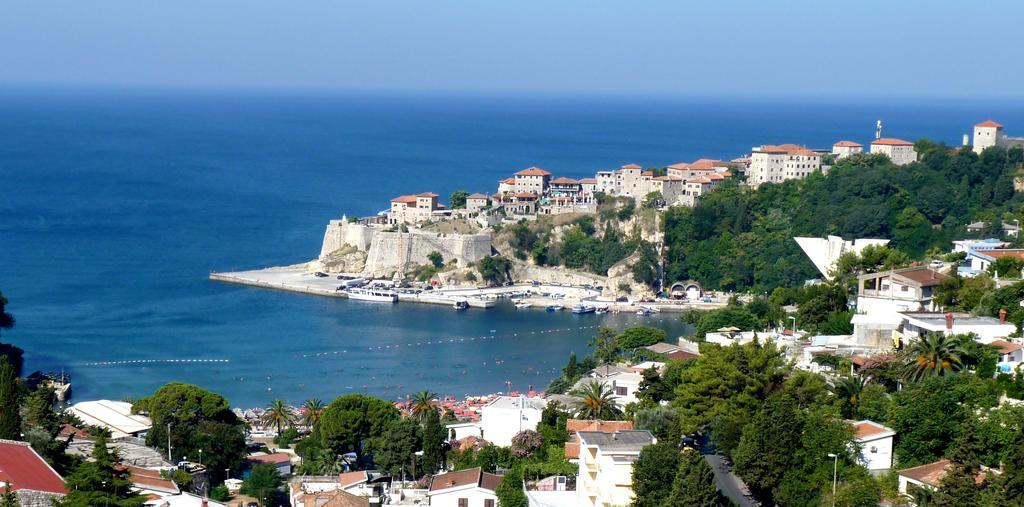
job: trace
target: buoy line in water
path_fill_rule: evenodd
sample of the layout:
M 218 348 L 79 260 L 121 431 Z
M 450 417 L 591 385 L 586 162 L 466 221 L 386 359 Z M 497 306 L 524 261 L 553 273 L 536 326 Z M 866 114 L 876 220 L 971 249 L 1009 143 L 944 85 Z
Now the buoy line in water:
M 137 360 L 103 361 L 82 363 L 82 366 L 111 366 L 132 365 L 155 364 L 171 364 L 194 363 L 229 363 L 230 359 L 138 359 Z
M 523 336 L 533 336 L 554 333 L 593 329 L 610 326 L 594 325 L 588 326 L 575 326 L 500 334 L 494 334 L 495 330 L 489 335 L 469 337 L 442 338 L 434 340 L 423 340 L 402 344 L 384 345 L 352 348 L 353 351 L 366 351 L 370 352 L 429 346 L 449 345 L 470 342 L 513 338 Z M 350 348 L 330 351 L 313 352 L 295 355 L 296 358 L 316 358 L 349 353 Z

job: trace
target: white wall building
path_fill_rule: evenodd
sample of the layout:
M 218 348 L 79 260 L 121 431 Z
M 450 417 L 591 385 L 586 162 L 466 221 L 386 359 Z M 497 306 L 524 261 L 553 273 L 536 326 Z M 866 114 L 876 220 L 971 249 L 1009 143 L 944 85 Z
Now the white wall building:
M 580 506 L 622 506 L 631 504 L 634 497 L 632 486 L 633 463 L 638 457 L 641 450 L 648 445 L 655 444 L 656 440 L 650 432 L 645 430 L 629 430 L 610 433 L 581 431 L 577 433 L 580 445 L 579 458 L 579 469 L 577 477 L 577 490 Z
M 146 432 L 153 426 L 150 418 L 143 415 L 131 413 L 131 403 L 107 400 L 97 400 L 76 403 L 67 410 L 82 420 L 84 424 L 102 427 L 110 430 L 112 438 L 120 438 L 128 436 L 144 437 Z
M 913 144 L 904 140 L 893 138 L 882 138 L 872 141 L 870 151 L 873 154 L 885 154 L 895 165 L 904 165 L 917 161 L 917 154 Z
M 531 167 L 515 173 L 514 177 L 515 183 L 515 192 L 520 193 L 532 193 L 539 196 L 544 194 L 548 189 L 551 176 L 551 172 L 535 167 Z
M 837 160 L 856 154 L 863 153 L 863 145 L 852 141 L 843 140 L 835 143 L 832 147 L 832 154 L 835 155 Z
M 902 318 L 903 337 L 909 340 L 914 340 L 931 333 L 941 333 L 949 335 L 974 333 L 980 343 L 989 343 L 1008 336 L 1016 331 L 1016 326 L 994 317 L 979 317 L 963 312 L 903 312 L 899 314 Z
M 791 144 L 784 144 L 780 145 L 765 145 L 754 148 L 751 157 L 751 162 L 747 171 L 747 184 L 755 187 L 765 183 L 779 183 L 791 179 L 801 179 L 821 170 L 821 155 L 802 146 Z
M 826 238 L 794 237 L 794 239 L 825 279 L 832 279 L 832 273 L 839 258 L 842 254 L 850 252 L 858 254 L 867 246 L 883 246 L 888 244 L 890 240 L 882 239 L 856 239 L 852 241 L 846 241 L 842 237 L 830 235 Z
M 1010 148 L 1016 146 L 1020 146 L 1024 147 L 1024 137 L 1010 137 L 1005 135 L 1003 131 L 1003 125 L 990 120 L 975 125 L 973 132 L 972 149 L 975 153 L 980 154 L 987 148 L 994 146 L 1001 146 L 1005 148 Z
M 432 477 L 427 493 L 430 507 L 497 507 L 497 498 L 495 492 L 502 479 L 500 476 L 483 472 L 481 468 L 475 468 L 436 475 Z
M 854 441 L 861 446 L 860 461 L 869 471 L 883 471 L 891 468 L 893 459 L 893 441 L 895 434 L 894 430 L 869 420 L 850 421 L 855 429 Z
M 479 424 L 481 431 L 480 437 L 489 442 L 499 446 L 509 446 L 514 435 L 525 430 L 535 430 L 541 418 L 541 414 L 547 403 L 544 399 L 536 398 L 500 396 L 481 408 L 481 419 Z

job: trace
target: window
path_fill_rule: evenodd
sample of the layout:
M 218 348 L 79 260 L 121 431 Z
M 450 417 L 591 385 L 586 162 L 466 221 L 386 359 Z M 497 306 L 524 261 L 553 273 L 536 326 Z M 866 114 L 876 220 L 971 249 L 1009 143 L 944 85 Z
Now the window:
M 469 503 L 467 498 L 459 498 L 458 501 L 458 507 L 468 507 L 468 503 Z
M 484 502 L 484 507 L 495 507 L 495 500 L 491 499 L 485 499 Z
M 626 387 L 615 387 L 615 394 L 619 396 L 623 396 L 627 395 L 627 391 Z

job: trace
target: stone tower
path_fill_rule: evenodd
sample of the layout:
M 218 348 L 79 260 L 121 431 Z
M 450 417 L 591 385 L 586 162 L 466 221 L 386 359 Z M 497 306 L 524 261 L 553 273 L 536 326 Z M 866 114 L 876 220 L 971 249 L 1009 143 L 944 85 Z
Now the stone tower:
M 989 120 L 975 125 L 973 135 L 973 151 L 978 154 L 982 153 L 986 148 L 999 145 L 999 138 L 1002 134 L 1002 125 L 991 120 Z

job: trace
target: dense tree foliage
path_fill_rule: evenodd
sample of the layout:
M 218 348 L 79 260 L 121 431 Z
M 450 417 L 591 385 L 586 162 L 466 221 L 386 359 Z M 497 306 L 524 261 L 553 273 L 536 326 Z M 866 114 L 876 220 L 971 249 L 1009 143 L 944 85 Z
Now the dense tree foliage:
M 361 459 L 364 449 L 369 440 L 384 434 L 391 422 L 400 416 L 399 412 L 390 402 L 365 395 L 346 395 L 337 398 L 329 404 L 321 418 L 319 430 L 324 447 L 338 454 L 353 452 Z
M 14 369 L 5 356 L 0 356 L 0 439 L 17 440 L 20 434 L 21 426 L 21 420 L 19 412 L 20 402 L 20 391 L 16 374 Z
M 636 498 L 633 507 L 661 507 L 671 492 L 672 484 L 680 463 L 680 452 L 675 442 L 669 441 L 659 441 L 658 443 L 643 448 L 633 466 L 632 487 Z
M 669 281 L 697 279 L 705 288 L 762 291 L 799 285 L 806 279 L 820 276 L 791 238 L 798 236 L 824 237 L 830 233 L 848 238 L 891 238 L 893 246 L 916 258 L 933 246 L 945 247 L 954 237 L 964 234 L 966 224 L 989 215 L 995 220 L 1005 212 L 1017 210 L 1024 197 L 1014 194 L 1012 178 L 1023 157 L 1020 149 L 991 148 L 979 156 L 966 149 L 955 150 L 932 143 L 921 143 L 920 162 L 896 167 L 884 156 L 860 155 L 838 160 L 827 175 L 815 174 L 803 180 L 792 180 L 779 184 L 766 184 L 753 191 L 744 191 L 734 182 L 726 182 L 703 199 L 697 208 L 670 208 L 665 217 L 667 276 Z
M 714 480 L 714 472 L 703 456 L 697 451 L 683 451 L 679 465 L 672 483 L 670 494 L 664 506 L 720 507 L 730 504 L 718 490 Z
M 259 499 L 262 505 L 278 505 L 275 500 L 281 495 L 280 489 L 283 484 L 283 481 L 275 465 L 270 463 L 260 463 L 253 466 L 248 477 L 243 483 L 240 491 L 243 494 L 251 496 Z
M 106 437 L 100 433 L 96 439 L 91 460 L 80 465 L 66 479 L 66 485 L 69 492 L 58 504 L 62 507 L 92 507 L 103 505 L 122 507 L 141 507 L 146 499 L 134 491 L 127 471 L 117 467 L 117 457 L 108 449 Z
M 0 343 L 0 357 L 6 357 L 8 361 L 14 369 L 15 375 L 19 377 L 22 373 L 23 359 L 23 350 L 11 344 Z M 13 315 L 6 310 L 7 300 L 0 290 L 0 336 L 2 336 L 2 331 L 13 327 L 15 323 L 15 319 Z

